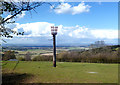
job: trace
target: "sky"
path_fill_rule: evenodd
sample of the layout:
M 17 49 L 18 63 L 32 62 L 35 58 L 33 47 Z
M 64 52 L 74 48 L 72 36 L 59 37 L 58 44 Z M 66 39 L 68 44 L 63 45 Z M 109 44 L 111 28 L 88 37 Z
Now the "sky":
M 56 2 L 52 2 L 51 4 L 57 8 L 55 9 L 53 9 L 50 5 L 46 4 L 44 4 L 41 6 L 35 9 L 35 11 L 27 12 L 22 12 L 22 14 L 17 16 L 16 21 L 14 24 L 5 25 L 8 27 L 16 31 L 21 32 L 25 31 L 25 33 L 22 37 L 21 35 L 17 36 L 14 35 L 14 38 L 10 39 L 4 39 L 7 40 L 7 44 L 17 44 L 36 45 L 46 45 L 44 46 L 52 45 L 52 43 L 51 26 L 58 26 L 58 33 L 56 37 L 57 41 L 57 45 L 77 45 L 75 46 L 83 45 L 87 45 L 92 44 L 96 41 L 100 40 L 104 40 L 106 44 L 118 44 L 118 3 L 116 2 L 62 2 L 61 5 Z M 3 16 L 9 17 L 11 16 L 6 14 L 6 15 Z

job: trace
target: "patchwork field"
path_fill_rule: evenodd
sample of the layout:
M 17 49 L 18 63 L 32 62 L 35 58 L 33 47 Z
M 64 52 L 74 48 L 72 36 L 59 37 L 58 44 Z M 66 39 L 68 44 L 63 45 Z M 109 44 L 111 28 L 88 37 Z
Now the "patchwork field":
M 13 69 L 16 64 L 16 62 L 14 61 L 6 61 L 9 62 L 5 65 L 3 65 L 7 62 L 3 62 L 2 73 L 3 71 L 3 83 L 8 83 L 12 82 L 22 83 L 20 82 L 27 83 L 117 83 L 118 81 L 118 64 L 110 64 L 86 63 L 81 63 L 63 62 L 57 62 L 57 66 L 56 68 L 52 67 L 52 62 L 44 62 L 38 61 L 40 62 L 32 61 L 20 61 L 15 70 L 13 70 Z

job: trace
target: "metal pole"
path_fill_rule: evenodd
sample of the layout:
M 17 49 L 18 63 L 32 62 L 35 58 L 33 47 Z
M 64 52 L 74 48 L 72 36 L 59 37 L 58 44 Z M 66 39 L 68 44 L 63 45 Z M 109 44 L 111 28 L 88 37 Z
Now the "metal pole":
M 53 33 L 53 67 L 56 67 L 56 46 L 55 35 Z

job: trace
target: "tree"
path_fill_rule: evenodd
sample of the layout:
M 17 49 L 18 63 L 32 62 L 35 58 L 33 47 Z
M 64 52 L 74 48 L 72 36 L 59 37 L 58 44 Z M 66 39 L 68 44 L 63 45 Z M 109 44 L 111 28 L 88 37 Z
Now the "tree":
M 35 12 L 35 8 L 36 8 L 43 5 L 44 4 L 49 4 L 52 8 L 53 6 L 53 10 L 55 8 L 51 3 L 47 2 L 41 2 L 43 1 L 39 2 L 30 2 L 30 0 L 26 1 L 27 2 L 20 0 L 22 1 L 19 0 L 18 2 L 14 2 L 14 0 L 9 0 L 9 2 L 5 1 L 0 1 L 0 36 L 7 37 L 7 38 L 11 38 L 14 36 L 10 35 L 13 33 L 14 34 L 20 35 L 19 34 L 23 35 L 25 33 L 23 32 L 21 33 L 20 31 L 19 33 L 5 26 L 6 24 L 15 23 L 15 21 L 9 21 L 12 19 L 18 17 L 16 16 L 22 14 L 23 11 L 29 11 L 34 10 Z M 7 18 L 5 18 L 2 16 L 5 12 L 6 14 L 6 12 L 10 14 L 11 16 Z
M 12 59 L 16 59 L 15 54 L 15 53 L 16 52 L 12 51 L 8 50 L 10 51 L 5 51 L 3 57 L 2 55 L 2 60 L 7 60 Z
M 1 7 L 0 12 L 0 36 L 6 37 L 9 38 L 9 37 L 12 38 L 13 36 L 12 37 L 11 33 L 18 34 L 16 35 L 21 34 L 22 34 L 23 36 L 24 32 L 20 33 L 16 33 L 18 32 L 12 30 L 4 25 L 12 23 L 16 22 L 14 21 L 9 21 L 12 19 L 17 17 L 17 15 L 22 14 L 23 11 L 28 11 L 33 10 L 37 7 L 42 5 L 44 2 L 31 2 L 33 3 L 27 2 L 22 2 L 24 1 L 18 2 L 12 2 L 14 1 L 8 2 L 4 1 L 0 1 L 0 9 Z M 6 13 L 7 11 L 11 16 L 7 18 L 3 18 L 2 15 L 2 14 Z
M 105 41 L 100 40 L 102 41 L 97 41 L 93 44 L 90 45 L 90 48 L 97 48 L 106 46 Z
M 25 57 L 25 61 L 31 61 L 31 57 L 32 53 L 28 52 L 26 53 L 24 59 Z

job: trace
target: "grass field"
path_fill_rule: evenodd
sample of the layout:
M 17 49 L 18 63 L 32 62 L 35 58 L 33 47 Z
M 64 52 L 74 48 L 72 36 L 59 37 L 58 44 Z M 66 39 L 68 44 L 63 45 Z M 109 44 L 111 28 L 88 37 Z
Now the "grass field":
M 80 63 L 62 62 L 57 62 L 57 66 L 56 68 L 52 67 L 52 62 L 44 62 L 38 61 L 40 62 L 28 61 L 20 61 L 20 62 L 14 71 L 12 70 L 14 67 L 16 63 L 17 62 L 12 61 L 10 62 L 9 62 L 5 65 L 4 65 L 2 70 L 3 74 L 3 82 L 16 82 L 33 83 L 117 83 L 118 81 L 118 64 L 106 64 L 88 63 Z

